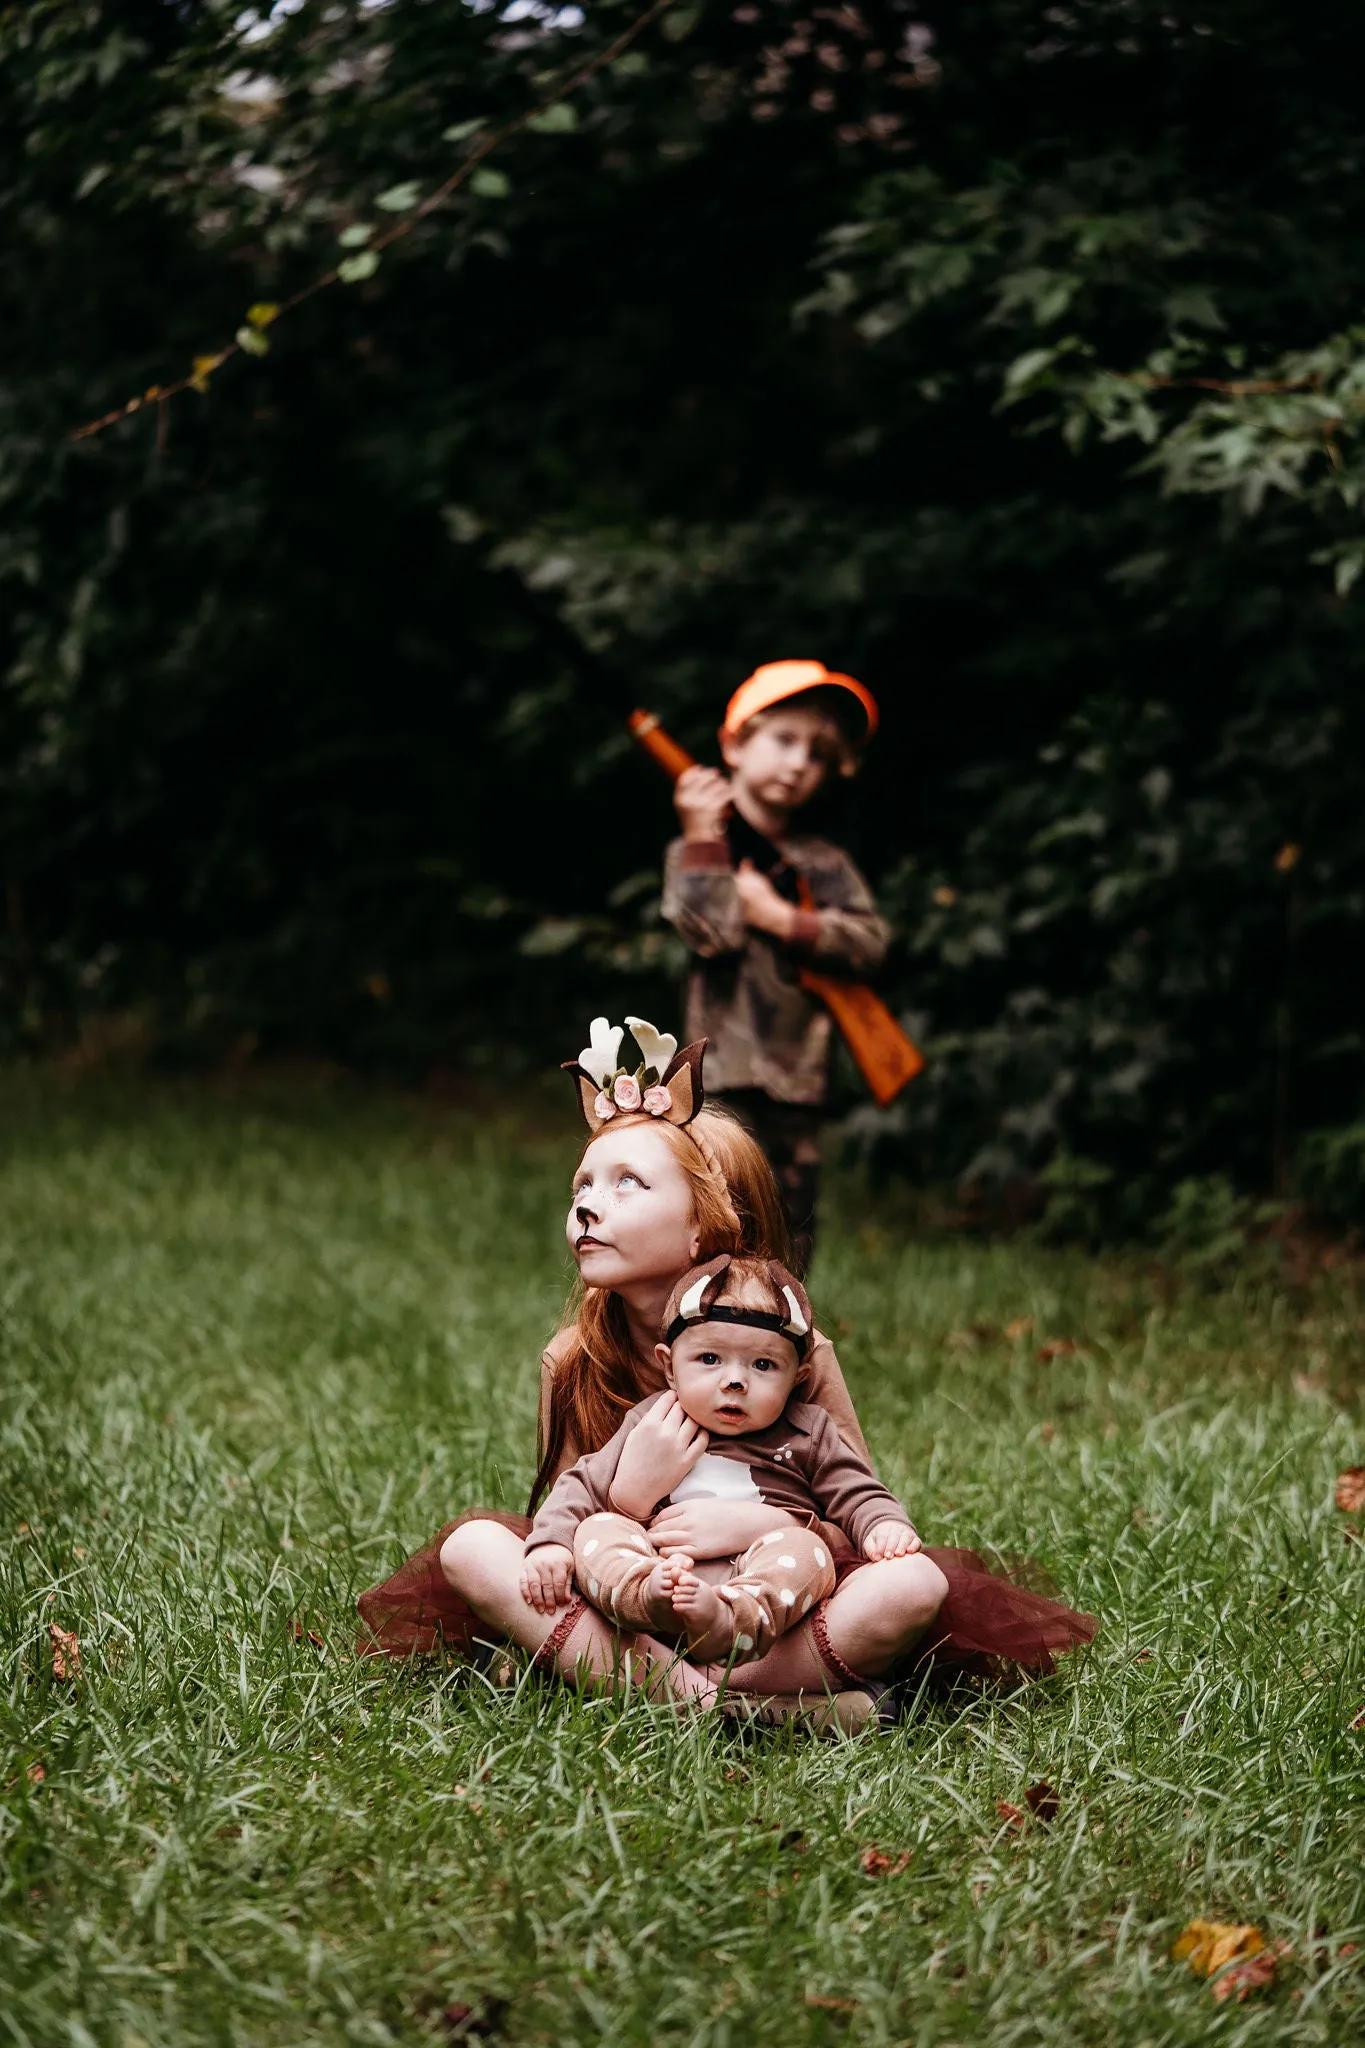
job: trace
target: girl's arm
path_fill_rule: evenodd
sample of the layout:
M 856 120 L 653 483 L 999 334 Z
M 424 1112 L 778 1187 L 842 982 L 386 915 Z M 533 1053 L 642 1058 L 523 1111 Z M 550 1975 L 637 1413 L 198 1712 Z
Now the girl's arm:
M 828 1338 L 817 1330 L 811 1347 L 808 1373 L 798 1392 L 798 1398 L 822 1408 L 829 1414 L 844 1442 L 873 1470 L 872 1460 L 833 1347 Z

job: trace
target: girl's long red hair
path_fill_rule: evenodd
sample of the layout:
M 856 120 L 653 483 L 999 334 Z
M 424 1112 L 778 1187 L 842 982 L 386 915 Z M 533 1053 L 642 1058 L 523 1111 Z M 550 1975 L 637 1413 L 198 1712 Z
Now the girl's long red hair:
M 707 1106 L 684 1128 L 645 1117 L 669 1145 L 691 1188 L 694 1220 L 700 1236 L 699 1261 L 724 1252 L 790 1263 L 791 1248 L 776 1181 L 762 1148 L 734 1117 L 716 1106 Z M 571 1294 L 560 1329 L 573 1335 L 554 1371 L 547 1419 L 528 1511 L 532 1513 L 553 1479 L 569 1438 L 584 1452 L 598 1449 L 612 1436 L 626 1411 L 640 1399 L 637 1359 L 621 1299 L 608 1289 L 586 1287 L 579 1281 Z

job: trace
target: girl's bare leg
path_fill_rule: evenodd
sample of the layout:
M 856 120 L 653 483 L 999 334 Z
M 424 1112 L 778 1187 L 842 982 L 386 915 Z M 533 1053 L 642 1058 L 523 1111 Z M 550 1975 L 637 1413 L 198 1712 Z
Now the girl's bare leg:
M 851 1673 L 876 1678 L 891 1669 L 929 1630 L 948 1591 L 945 1576 L 929 1558 L 913 1555 L 868 1564 L 841 1583 L 822 1612 L 831 1649 Z M 749 1693 L 794 1694 L 840 1688 L 841 1678 L 828 1668 L 813 1637 L 809 1620 L 782 1637 L 762 1659 L 734 1668 L 727 1682 L 731 1688 Z
M 523 1541 L 500 1524 L 473 1520 L 454 1530 L 441 1550 L 441 1568 L 448 1582 L 489 1626 L 490 1635 L 500 1634 L 532 1653 L 539 1651 L 567 1611 L 564 1607 L 548 1617 L 537 1612 L 520 1596 L 519 1581 L 523 1560 Z M 613 1684 L 638 1685 L 650 1691 L 708 1706 L 715 1699 L 714 1681 L 648 1635 L 615 1631 L 591 1607 L 586 1607 L 556 1656 L 561 1675 L 572 1680 L 580 1668 Z

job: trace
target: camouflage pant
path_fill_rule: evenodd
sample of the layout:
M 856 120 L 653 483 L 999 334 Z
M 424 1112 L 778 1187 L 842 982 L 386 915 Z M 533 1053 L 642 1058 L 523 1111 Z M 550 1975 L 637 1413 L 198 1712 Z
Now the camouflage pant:
M 758 1089 L 738 1089 L 714 1098 L 730 1109 L 761 1144 L 774 1170 L 793 1244 L 795 1270 L 802 1277 L 810 1266 L 815 1239 L 821 1164 L 821 1136 L 826 1113 L 819 1106 L 778 1102 Z

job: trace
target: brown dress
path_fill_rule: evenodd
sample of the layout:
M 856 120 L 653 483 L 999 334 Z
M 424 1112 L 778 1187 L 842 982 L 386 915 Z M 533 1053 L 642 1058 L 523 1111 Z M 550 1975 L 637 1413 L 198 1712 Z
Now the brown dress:
M 1051 1672 L 1056 1655 L 1093 1638 L 1099 1621 L 1029 1588 L 1020 1578 L 1037 1575 L 1027 1564 L 1019 1572 L 991 1566 L 974 1550 L 926 1546 L 923 1553 L 942 1569 L 949 1588 L 938 1618 L 896 1678 L 910 1677 L 931 1662 L 937 1675 L 993 1675 L 1010 1666 L 1032 1673 Z M 531 1529 L 531 1517 L 475 1508 L 452 1520 L 387 1579 L 359 1596 L 362 1625 L 358 1651 L 398 1658 L 444 1649 L 470 1661 L 483 1661 L 487 1627 L 445 1580 L 439 1562 L 442 1545 L 453 1530 L 474 1519 L 496 1522 L 523 1539 Z M 827 1410 L 848 1447 L 872 1463 L 831 1343 L 816 1332 L 802 1398 Z M 550 1388 L 556 1365 L 572 1338 L 561 1331 L 543 1354 L 540 1405 L 542 1434 L 547 1420 Z M 862 1562 L 841 1531 L 825 1525 L 840 1578 L 862 1567 Z M 652 1359 L 639 1375 L 641 1398 L 664 1387 L 663 1375 Z M 552 1482 L 577 1461 L 583 1448 L 568 1434 Z

